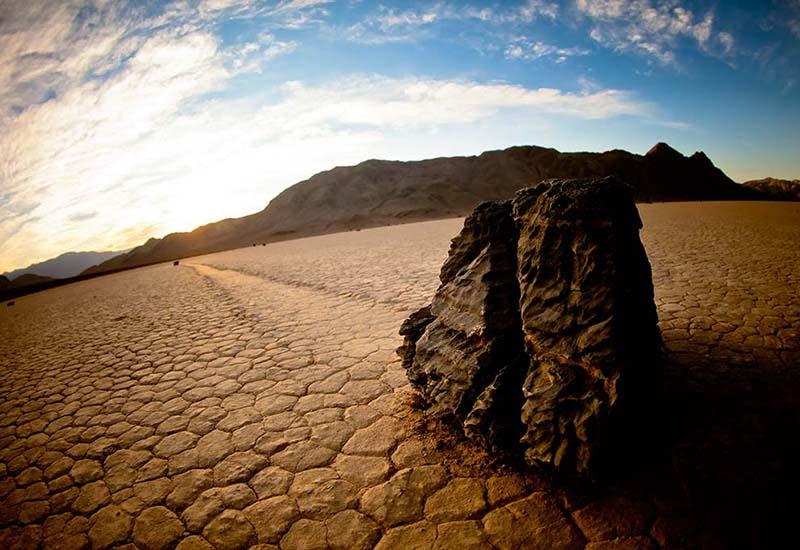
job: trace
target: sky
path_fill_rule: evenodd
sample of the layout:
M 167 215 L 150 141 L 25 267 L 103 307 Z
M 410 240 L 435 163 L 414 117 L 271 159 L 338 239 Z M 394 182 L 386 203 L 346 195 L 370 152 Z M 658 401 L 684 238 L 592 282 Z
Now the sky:
M 599 151 L 620 148 L 641 154 L 662 140 L 688 155 L 700 149 L 737 182 L 765 176 L 800 179 L 800 0 L 766 0 L 750 2 L 691 2 L 687 0 L 568 0 L 377 2 L 350 0 L 216 0 L 160 2 L 139 0 L 0 0 L 0 273 L 74 250 L 128 249 L 150 238 L 261 210 L 279 191 L 320 171 L 373 158 L 405 160 L 477 153 L 526 143 L 568 151 Z

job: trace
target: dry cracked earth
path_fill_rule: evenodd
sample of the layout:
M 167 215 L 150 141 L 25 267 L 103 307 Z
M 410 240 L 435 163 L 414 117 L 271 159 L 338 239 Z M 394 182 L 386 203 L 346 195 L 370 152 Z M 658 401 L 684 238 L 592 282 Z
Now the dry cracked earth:
M 459 219 L 332 235 L 238 250 L 116 274 L 24 297 L 0 311 L 0 548 L 286 548 L 551 548 L 624 549 L 757 547 L 778 536 L 796 520 L 782 499 L 795 497 L 800 349 L 800 204 L 696 203 L 642 205 L 643 238 L 652 264 L 661 326 L 669 356 L 662 420 L 653 422 L 653 434 L 661 445 L 634 468 L 601 485 L 580 485 L 491 460 L 480 450 L 425 420 L 412 406 L 413 395 L 393 350 L 401 343 L 396 331 L 406 315 L 430 300 L 451 237 L 461 228 Z

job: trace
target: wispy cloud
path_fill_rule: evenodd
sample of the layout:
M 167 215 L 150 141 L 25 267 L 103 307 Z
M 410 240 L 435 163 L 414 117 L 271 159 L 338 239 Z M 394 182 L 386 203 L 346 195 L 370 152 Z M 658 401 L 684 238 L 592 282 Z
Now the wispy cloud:
M 788 16 L 785 20 L 786 24 L 790 31 L 794 34 L 796 38 L 800 39 L 800 0 L 787 0 L 786 5 Z
M 180 35 L 163 31 L 146 40 L 118 73 L 101 82 L 88 82 L 62 94 L 58 100 L 31 107 L 13 122 L 0 140 L 0 158 L 5 159 L 3 184 L 14 193 L 2 206 L 3 213 L 14 211 L 19 214 L 0 223 L 3 270 L 45 258 L 60 250 L 84 248 L 125 248 L 136 244 L 144 234 L 135 228 L 148 227 L 149 235 L 192 228 L 207 221 L 248 212 L 263 204 L 284 186 L 308 174 L 343 162 L 360 160 L 397 132 L 433 130 L 487 120 L 513 109 L 525 113 L 528 120 L 547 113 L 591 121 L 622 115 L 646 116 L 648 107 L 631 94 L 620 90 L 597 89 L 573 92 L 500 83 L 416 78 L 389 78 L 378 75 L 351 76 L 316 86 L 293 81 L 283 86 L 277 99 L 249 98 L 233 100 L 203 99 L 208 92 L 220 89 L 235 73 L 217 39 L 203 30 Z
M 528 61 L 534 61 L 546 58 L 550 58 L 557 63 L 564 63 L 569 57 L 589 55 L 590 51 L 588 49 L 577 47 L 561 47 L 539 41 L 532 41 L 530 38 L 520 37 L 513 40 L 507 47 L 505 51 L 505 57 L 509 59 L 516 59 Z
M 436 22 L 447 18 L 447 12 L 443 6 L 433 6 L 426 10 L 415 10 L 397 11 L 393 9 L 380 8 L 379 13 L 370 16 L 343 29 L 338 29 L 334 32 L 342 32 L 347 39 L 351 41 L 366 44 L 377 44 L 412 41 L 419 38 L 426 32 L 425 28 Z
M 558 4 L 544 0 L 529 0 L 519 4 L 500 7 L 480 7 L 460 4 L 438 3 L 419 8 L 400 10 L 380 6 L 376 12 L 357 22 L 343 29 L 336 29 L 353 42 L 373 44 L 416 41 L 432 36 L 431 30 L 438 24 L 457 21 L 472 21 L 486 25 L 502 25 L 530 23 L 538 19 L 555 19 L 559 12 Z
M 96 211 L 89 211 L 87 212 L 77 212 L 69 216 L 67 219 L 72 222 L 79 222 L 88 220 L 94 218 L 100 213 Z
M 198 3 L 179 0 L 166 4 L 96 0 L 31 1 L 0 4 L 0 271 L 26 265 L 71 249 L 126 249 L 146 238 L 253 211 L 289 184 L 333 165 L 360 161 L 369 155 L 412 158 L 452 152 L 440 136 L 493 133 L 501 139 L 470 142 L 494 145 L 514 135 L 526 141 L 555 117 L 561 126 L 629 116 L 653 124 L 655 109 L 632 92 L 598 85 L 542 87 L 490 80 L 491 72 L 433 76 L 358 74 L 318 75 L 315 66 L 290 83 L 271 73 L 275 58 L 303 52 L 308 32 L 288 31 L 321 25 L 334 5 L 324 0 L 208 0 Z M 540 38 L 533 26 L 553 26 L 576 12 L 551 2 L 535 0 L 484 6 L 443 2 L 409 10 L 378 8 L 334 39 L 366 43 L 413 41 L 437 31 L 439 25 L 470 26 L 495 41 L 497 56 L 520 61 L 551 60 L 556 63 L 590 53 L 586 48 Z M 736 45 L 713 27 L 713 13 L 700 16 L 678 10 L 678 5 L 634 0 L 599 0 L 591 6 L 579 0 L 578 7 L 600 35 L 598 41 L 617 50 L 645 52 L 670 64 L 669 54 L 679 39 L 703 47 Z M 235 20 L 253 32 L 220 34 L 220 28 Z
M 354 42 L 368 44 L 416 42 L 448 35 L 446 25 L 450 23 L 473 24 L 472 31 L 461 38 L 480 51 L 500 50 L 507 59 L 532 60 L 551 57 L 562 62 L 571 57 L 590 53 L 585 47 L 574 45 L 553 46 L 534 36 L 535 24 L 542 23 L 564 27 L 574 26 L 576 13 L 588 27 L 587 33 L 595 43 L 620 52 L 635 52 L 664 66 L 679 66 L 677 51 L 683 43 L 688 43 L 706 54 L 722 57 L 731 56 L 736 48 L 733 33 L 715 28 L 715 17 L 713 9 L 697 14 L 677 0 L 576 0 L 565 6 L 546 0 L 529 0 L 521 3 L 505 3 L 488 7 L 440 2 L 403 10 L 381 6 L 361 20 L 343 28 L 338 27 L 334 30 Z M 475 44 L 474 34 L 482 36 L 484 42 Z M 523 35 L 528 44 L 512 38 Z
M 293 40 L 285 41 L 278 40 L 272 33 L 262 33 L 258 35 L 257 40 L 249 42 L 230 48 L 228 54 L 232 68 L 238 72 L 260 72 L 265 63 L 279 56 L 290 53 L 298 47 L 298 42 Z
M 291 119 L 309 127 L 328 124 L 358 126 L 365 125 L 384 128 L 432 127 L 444 124 L 463 124 L 489 117 L 504 109 L 526 109 L 532 112 L 561 114 L 586 119 L 603 119 L 620 115 L 644 115 L 648 108 L 628 92 L 610 89 L 590 91 L 570 92 L 549 88 L 533 88 L 501 83 L 485 83 L 463 80 L 445 80 L 410 78 L 395 79 L 378 76 L 361 76 L 344 79 L 323 87 L 307 87 L 301 83 L 290 83 L 286 85 L 287 99 L 267 111 L 290 115 Z
M 222 15 L 232 18 L 246 18 L 269 17 L 270 27 L 301 28 L 321 23 L 328 14 L 326 4 L 331 4 L 335 0 L 281 0 L 277 1 L 253 0 L 204 0 L 199 3 L 198 8 L 199 15 L 205 19 L 216 19 Z
M 166 186 L 178 169 L 191 170 L 191 148 L 204 140 L 180 134 L 189 130 L 204 135 L 202 104 L 207 93 L 223 91 L 233 76 L 260 71 L 265 63 L 296 48 L 298 42 L 280 39 L 266 31 L 250 42 L 224 45 L 212 28 L 227 13 L 243 14 L 246 9 L 274 13 L 278 26 L 285 25 L 292 15 L 319 9 L 320 1 L 231 2 L 200 6 L 177 1 L 152 14 L 136 3 L 71 0 L 61 2 L 5 2 L 0 4 L 0 248 L 5 266 L 43 258 L 59 248 L 76 248 L 96 234 L 112 242 L 132 225 L 157 225 L 157 221 L 140 219 L 130 208 L 151 208 L 147 197 L 160 182 Z M 207 17 L 212 8 L 220 11 L 217 20 Z M 178 153 L 174 163 L 169 156 Z
M 689 40 L 706 53 L 729 54 L 734 50 L 734 38 L 729 32 L 715 32 L 713 10 L 700 15 L 672 0 L 576 0 L 576 9 L 592 21 L 591 38 L 600 44 L 617 50 L 634 52 L 655 60 L 664 65 L 678 65 L 676 50 L 680 40 Z

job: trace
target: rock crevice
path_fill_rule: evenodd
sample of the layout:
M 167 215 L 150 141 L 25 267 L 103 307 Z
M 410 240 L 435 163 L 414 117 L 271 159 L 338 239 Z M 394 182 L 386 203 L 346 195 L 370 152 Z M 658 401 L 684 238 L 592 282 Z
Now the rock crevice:
M 432 413 L 454 418 L 469 436 L 478 437 L 492 446 L 518 451 L 528 463 L 583 474 L 589 473 L 604 449 L 633 428 L 631 422 L 656 392 L 660 360 L 660 342 L 650 266 L 639 236 L 641 222 L 629 188 L 616 178 L 582 180 L 550 180 L 519 192 L 512 201 L 482 203 L 465 221 L 463 230 L 451 243 L 450 253 L 440 272 L 441 283 L 429 307 L 413 314 L 403 325 L 404 344 L 399 350 L 411 381 Z

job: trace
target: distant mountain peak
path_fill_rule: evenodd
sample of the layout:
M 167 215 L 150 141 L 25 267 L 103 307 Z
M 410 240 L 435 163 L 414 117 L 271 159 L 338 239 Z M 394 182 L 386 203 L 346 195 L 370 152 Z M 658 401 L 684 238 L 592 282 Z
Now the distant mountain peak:
M 666 158 L 673 157 L 678 157 L 682 158 L 685 156 L 664 142 L 657 142 L 646 154 L 646 156 L 651 157 L 661 157 Z
M 50 278 L 67 278 L 77 275 L 88 268 L 108 260 L 120 254 L 125 251 L 110 251 L 104 252 L 84 251 L 82 252 L 66 252 L 48 260 L 30 265 L 24 268 L 5 273 L 5 276 L 13 282 L 22 276 L 29 274 Z

